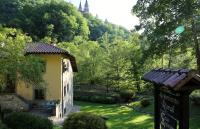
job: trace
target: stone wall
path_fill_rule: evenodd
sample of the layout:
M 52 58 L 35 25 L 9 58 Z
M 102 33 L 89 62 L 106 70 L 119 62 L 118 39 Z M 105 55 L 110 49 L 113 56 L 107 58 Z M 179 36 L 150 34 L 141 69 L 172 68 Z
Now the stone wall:
M 28 111 L 29 109 L 29 104 L 27 103 L 16 95 L 17 94 L 0 94 L 0 105 L 2 109 L 9 109 L 15 111 Z

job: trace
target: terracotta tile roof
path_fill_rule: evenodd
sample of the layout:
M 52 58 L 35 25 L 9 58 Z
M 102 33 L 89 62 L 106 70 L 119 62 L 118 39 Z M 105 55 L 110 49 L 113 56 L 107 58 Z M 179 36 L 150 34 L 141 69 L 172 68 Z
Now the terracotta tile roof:
M 44 43 L 28 43 L 25 49 L 25 55 L 34 54 L 61 54 L 67 56 L 69 58 L 72 65 L 73 71 L 76 72 L 78 71 L 76 63 L 75 57 L 72 55 L 67 51 L 63 49 L 57 47 L 50 44 Z
M 25 52 L 26 50 L 26 54 L 31 54 L 35 53 L 40 54 L 38 53 L 45 54 L 45 53 L 52 54 L 69 54 L 68 52 L 62 49 L 52 45 L 44 43 L 31 43 L 27 44 L 26 48 Z

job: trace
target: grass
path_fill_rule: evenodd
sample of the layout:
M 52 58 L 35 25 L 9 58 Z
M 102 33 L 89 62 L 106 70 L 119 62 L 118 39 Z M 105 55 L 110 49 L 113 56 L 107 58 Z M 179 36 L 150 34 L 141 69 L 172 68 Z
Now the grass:
M 78 105 L 81 107 L 81 111 L 84 111 L 94 113 L 99 115 L 108 117 L 107 124 L 109 128 L 110 129 L 153 129 L 153 124 L 154 126 L 153 120 L 153 116 L 135 111 L 130 108 L 124 106 L 116 105 L 108 105 L 92 103 L 84 102 L 76 102 L 76 105 Z M 190 129 L 200 129 L 200 110 L 199 112 L 200 107 L 198 106 L 191 105 L 190 108 Z M 141 110 L 147 112 L 152 112 L 153 114 L 153 104 L 151 104 L 151 105 Z M 136 104 L 137 105 L 138 105 L 137 101 Z
M 109 128 L 110 129 L 153 129 L 153 124 L 154 126 L 153 120 L 153 116 L 135 111 L 130 108 L 126 107 L 127 106 L 113 105 L 100 104 L 85 102 L 75 102 L 75 104 L 80 106 L 81 107 L 81 111 L 84 111 L 94 113 L 99 115 L 108 117 L 107 124 Z M 200 129 L 200 121 L 199 123 L 200 117 L 200 110 L 199 112 L 200 107 L 198 106 L 191 105 L 190 108 L 190 113 L 191 111 L 190 118 L 190 129 Z M 151 105 L 147 107 L 142 109 L 142 111 L 148 112 L 152 112 L 153 114 L 153 101 Z M 61 129 L 60 127 L 56 127 L 55 125 L 54 129 Z M 135 102 L 134 105 L 138 106 L 138 102 Z
M 60 127 L 56 126 L 55 125 L 53 129 L 63 129 Z
M 76 106 L 77 105 L 81 106 L 81 111 L 85 111 L 108 117 L 109 119 L 107 122 L 109 129 L 147 129 L 153 129 L 153 117 L 150 115 L 144 114 L 137 112 L 134 111 L 130 108 L 124 106 L 116 105 L 108 105 L 91 103 L 83 102 L 76 102 Z

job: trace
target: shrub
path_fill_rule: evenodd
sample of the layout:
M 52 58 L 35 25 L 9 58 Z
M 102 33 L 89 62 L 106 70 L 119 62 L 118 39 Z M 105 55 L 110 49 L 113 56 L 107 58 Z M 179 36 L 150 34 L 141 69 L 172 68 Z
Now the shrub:
M 114 97 L 104 96 L 94 96 L 90 98 L 90 102 L 100 103 L 105 104 L 113 104 L 117 102 Z
M 128 105 L 132 108 L 135 109 L 137 109 L 141 107 L 141 105 L 140 101 L 136 101 L 138 102 L 132 102 Z
M 2 109 L 0 114 L 2 119 L 7 115 L 13 112 L 13 110 L 9 109 Z
M 8 127 L 2 123 L 1 119 L 0 121 L 0 129 L 8 129 Z
M 116 96 L 106 96 L 100 95 L 86 96 L 81 96 L 81 97 L 77 95 L 74 97 L 75 100 L 80 101 L 84 101 L 97 103 L 108 104 L 113 104 L 117 103 L 119 99 L 116 98 Z
M 6 116 L 5 117 L 3 121 L 9 128 L 14 129 L 53 129 L 53 125 L 51 121 L 46 118 L 41 117 L 37 116 L 27 113 L 26 113 L 15 112 L 11 113 Z
M 142 107 L 146 107 L 150 105 L 150 100 L 148 99 L 144 99 L 140 101 L 140 103 Z
M 196 106 L 200 105 L 200 97 L 199 90 L 197 90 L 197 91 L 192 93 L 190 97 L 190 99 L 194 105 L 198 105 Z
M 85 112 L 77 112 L 79 113 L 74 113 L 70 114 L 68 118 L 64 121 L 63 129 L 107 129 L 106 123 L 104 119 L 103 119 L 99 116 L 89 113 Z
M 123 101 L 124 99 L 124 102 L 127 102 L 132 99 L 134 95 L 135 95 L 133 91 L 129 90 L 123 90 L 125 91 L 120 91 L 120 96 Z

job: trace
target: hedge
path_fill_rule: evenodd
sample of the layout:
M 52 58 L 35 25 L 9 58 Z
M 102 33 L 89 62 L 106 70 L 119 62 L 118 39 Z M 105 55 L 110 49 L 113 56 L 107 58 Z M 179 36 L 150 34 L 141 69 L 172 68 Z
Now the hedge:
M 63 129 L 107 129 L 106 123 L 104 119 L 99 116 L 89 113 L 85 112 L 77 112 L 79 113 L 74 113 L 70 114 L 66 120 L 64 122 Z
M 45 118 L 38 116 L 27 113 L 19 112 L 14 112 L 9 114 L 4 117 L 3 121 L 9 128 L 14 129 L 53 129 L 53 125 L 51 121 L 46 118 Z

